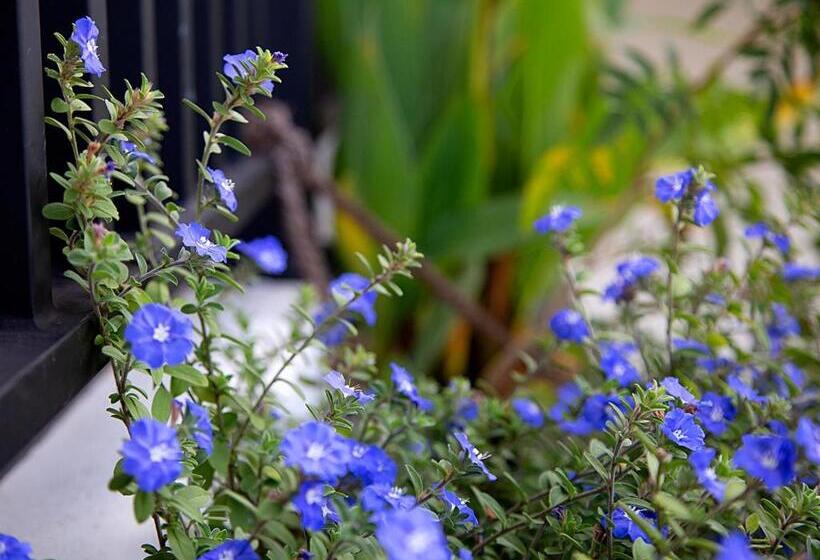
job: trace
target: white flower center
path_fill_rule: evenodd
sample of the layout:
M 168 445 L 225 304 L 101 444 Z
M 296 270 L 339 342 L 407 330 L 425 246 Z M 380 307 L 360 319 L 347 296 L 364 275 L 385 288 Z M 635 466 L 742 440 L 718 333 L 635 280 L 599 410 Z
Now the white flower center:
M 389 499 L 390 498 L 395 499 L 401 498 L 404 494 L 404 490 L 398 487 L 392 487 L 388 494 Z
M 428 549 L 429 537 L 428 532 L 424 530 L 414 530 L 408 535 L 406 543 L 409 558 L 410 557 L 424 553 Z
M 153 339 L 158 342 L 163 343 L 167 341 L 170 335 L 170 326 L 165 323 L 161 323 L 155 327 L 153 333 Z
M 676 440 L 680 440 L 683 439 L 684 435 L 682 430 L 680 429 L 675 429 L 672 434 Z
M 615 377 L 619 377 L 623 376 L 626 371 L 626 369 L 624 365 L 619 363 L 614 366 L 613 371 Z
M 218 557 L 218 560 L 235 560 L 235 556 L 233 551 L 231 550 L 227 550 L 221 552 Z
M 703 475 L 705 479 L 712 480 L 716 480 L 717 476 L 714 469 L 710 467 L 703 471 Z
M 309 445 L 306 455 L 308 459 L 312 460 L 317 461 L 321 459 L 325 456 L 325 449 L 323 445 L 316 442 L 314 442 Z
M 723 420 L 723 411 L 721 407 L 717 406 L 713 406 L 713 408 L 710 415 L 711 420 L 716 422 L 721 420 L 722 418 Z
M 196 242 L 197 246 L 204 248 L 208 248 L 213 247 L 214 243 L 202 235 Z
M 566 322 L 569 324 L 575 324 L 579 322 L 580 318 L 579 314 L 573 313 L 568 313 L 566 316 Z
M 322 502 L 323 494 L 321 487 L 311 488 L 306 494 L 305 497 L 307 503 L 313 505 L 318 504 Z
M 225 190 L 232 193 L 235 187 L 235 184 L 233 180 L 226 178 L 221 183 L 221 187 Z
M 158 463 L 173 458 L 174 454 L 174 450 L 166 444 L 161 444 L 151 448 L 149 452 L 150 456 L 151 463 Z
M 553 219 L 557 219 L 561 214 L 563 210 L 563 206 L 559 205 L 556 205 L 551 208 L 550 213 L 550 217 Z
M 778 463 L 776 456 L 770 452 L 764 454 L 761 458 L 761 463 L 764 467 L 768 469 L 775 469 Z
M 86 44 L 86 48 L 89 52 L 95 56 L 98 56 L 98 46 L 96 43 L 95 39 L 89 39 Z
M 321 507 L 322 514 L 323 518 L 327 518 L 328 516 L 332 515 L 332 511 L 327 504 L 323 504 Z
M 352 453 L 353 457 L 358 459 L 363 457 L 366 452 L 366 448 L 363 446 L 358 445 L 353 448 Z

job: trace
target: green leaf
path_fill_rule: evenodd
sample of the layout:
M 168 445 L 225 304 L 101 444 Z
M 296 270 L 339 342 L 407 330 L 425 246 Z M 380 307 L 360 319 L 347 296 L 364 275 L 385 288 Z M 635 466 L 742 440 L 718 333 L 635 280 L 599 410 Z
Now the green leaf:
M 194 111 L 196 113 L 204 118 L 210 126 L 211 121 L 211 117 L 200 107 L 195 103 L 187 98 L 183 98 L 182 101 L 183 105 Z
M 154 493 L 144 492 L 138 490 L 134 497 L 134 511 L 135 517 L 138 523 L 141 523 L 148 519 L 153 513 L 156 501 Z
M 63 113 L 67 113 L 69 109 L 69 104 L 64 101 L 63 99 L 59 98 L 53 98 L 50 104 L 50 107 L 53 112 L 61 114 Z
M 218 142 L 225 145 L 246 156 L 251 156 L 251 150 L 242 142 L 236 138 L 228 135 L 219 135 Z
M 633 560 L 656 560 L 657 554 L 655 547 L 642 539 L 638 539 L 633 542 L 632 550 Z
M 198 521 L 203 522 L 204 518 L 200 510 L 206 506 L 210 500 L 210 494 L 205 490 L 199 486 L 191 485 L 179 489 L 170 500 L 181 512 L 190 518 Z
M 171 376 L 194 386 L 204 387 L 208 387 L 208 381 L 206 376 L 191 365 L 184 364 L 173 366 L 165 366 L 165 371 Z
M 122 363 L 127 360 L 127 356 L 115 347 L 110 345 L 105 345 L 101 350 L 102 353 L 107 356 L 118 362 Z
M 48 219 L 65 221 L 74 216 L 74 212 L 71 206 L 58 202 L 53 202 L 45 205 L 42 210 L 42 215 Z
M 657 506 L 662 509 L 671 517 L 676 519 L 691 520 L 693 517 L 692 513 L 683 502 L 672 496 L 664 492 L 659 492 L 654 496 L 654 501 Z
M 152 416 L 159 421 L 165 424 L 170 417 L 172 398 L 168 390 L 162 385 L 160 385 L 155 393 L 151 408 Z
M 406 463 L 405 468 L 407 471 L 416 496 L 419 496 L 423 490 L 424 486 L 423 480 L 421 476 L 412 465 Z
M 584 451 L 583 454 L 584 457 L 590 465 L 601 477 L 605 481 L 609 479 L 609 474 L 601 462 L 594 456 L 588 451 Z
M 176 524 L 172 524 L 168 529 L 168 544 L 171 549 L 178 560 L 195 560 L 195 554 L 196 552 L 194 544 L 184 530 Z

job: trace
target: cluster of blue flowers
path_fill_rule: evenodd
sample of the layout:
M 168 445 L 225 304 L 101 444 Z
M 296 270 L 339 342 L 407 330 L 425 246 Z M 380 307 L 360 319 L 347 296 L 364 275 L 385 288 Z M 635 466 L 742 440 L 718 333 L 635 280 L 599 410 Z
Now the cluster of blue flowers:
M 801 333 L 800 324 L 782 303 L 773 303 L 765 329 L 772 359 L 780 360 L 781 371 L 764 371 L 751 364 L 739 363 L 728 357 L 714 355 L 711 346 L 694 339 L 673 338 L 671 347 L 681 358 L 694 360 L 695 365 L 712 376 L 708 383 L 712 388 L 697 396 L 694 385 L 687 388 L 678 377 L 670 376 L 657 382 L 651 381 L 654 371 L 642 371 L 634 358 L 640 341 L 617 341 L 597 340 L 581 309 L 562 309 L 548 322 L 552 333 L 559 342 L 585 345 L 594 351 L 605 382 L 628 389 L 641 384 L 663 391 L 671 399 L 659 429 L 665 438 L 687 454 L 693 474 L 704 490 L 719 503 L 725 499 L 729 471 L 720 476 L 716 473 L 716 459 L 721 454 L 707 443 L 718 443 L 730 428 L 745 400 L 764 407 L 771 402 L 768 390 L 783 398 L 791 398 L 791 385 L 801 390 L 805 383 L 805 375 L 794 363 L 781 360 L 789 341 Z M 812 418 L 803 416 L 792 433 L 782 422 L 774 421 L 743 436 L 740 445 L 731 457 L 730 465 L 761 481 L 771 491 L 793 483 L 797 475 L 798 443 L 810 464 L 818 465 L 820 429 Z M 605 430 L 614 416 L 616 408 L 626 413 L 633 405 L 630 395 L 608 392 L 586 394 L 574 380 L 559 387 L 556 403 L 548 415 L 563 431 L 573 435 L 582 436 Z M 702 170 L 689 169 L 657 179 L 655 194 L 660 201 L 675 203 L 681 216 L 698 226 L 706 226 L 717 218 L 719 210 L 713 198 L 716 188 Z M 628 304 L 641 290 L 650 290 L 649 280 L 660 270 L 660 263 L 652 257 L 634 256 L 617 264 L 616 277 L 601 294 L 604 300 Z M 581 215 L 580 211 L 567 212 L 557 206 L 550 214 L 538 220 L 534 229 L 557 236 L 556 246 L 562 247 L 562 239 Z M 792 246 L 788 236 L 774 231 L 763 222 L 746 229 L 746 237 L 763 239 L 774 246 L 786 258 Z M 616 538 L 649 539 L 632 518 L 619 508 L 613 515 L 613 534 Z M 742 558 L 755 558 L 743 533 L 734 533 L 725 539 L 722 557 L 731 552 Z M 785 263 L 782 276 L 788 281 L 817 279 L 817 271 L 809 267 Z M 651 510 L 638 508 L 633 511 L 652 525 L 657 516 Z M 705 301 L 721 307 L 727 305 L 724 297 L 710 293 Z M 515 407 L 524 419 L 531 413 L 530 408 L 515 403 Z M 729 392 L 718 391 L 718 378 Z M 814 481 L 814 475 L 806 471 L 807 480 Z
M 405 560 L 433 558 L 449 559 L 451 555 L 443 527 L 437 515 L 422 502 L 395 485 L 399 469 L 388 453 L 379 446 L 358 441 L 340 435 L 330 425 L 316 421 L 309 421 L 285 433 L 280 446 L 285 465 L 298 469 L 304 478 L 292 502 L 294 509 L 299 513 L 302 526 L 306 531 L 320 531 L 329 524 L 339 524 L 341 520 L 334 498 L 336 487 L 344 487 L 349 497 L 351 487 L 359 487 L 358 504 L 369 516 L 374 526 L 377 539 L 391 560 Z M 479 525 L 475 513 L 466 500 L 447 488 L 447 480 L 435 485 L 434 497 L 440 502 L 445 512 L 452 514 L 455 522 L 469 527 Z M 422 411 L 430 411 L 431 403 L 422 398 L 409 372 L 392 363 L 395 390 Z M 493 482 L 496 478 L 487 468 L 484 461 L 488 456 L 477 450 L 463 431 L 455 430 L 453 436 L 460 448 L 466 464 Z M 354 399 L 360 404 L 367 406 L 376 396 L 352 387 L 339 372 L 331 371 L 324 379 L 345 398 Z M 530 423 L 540 412 L 535 404 L 530 402 L 526 417 Z M 467 558 L 469 550 L 458 553 Z M 348 508 L 352 503 L 348 497 L 346 504 Z

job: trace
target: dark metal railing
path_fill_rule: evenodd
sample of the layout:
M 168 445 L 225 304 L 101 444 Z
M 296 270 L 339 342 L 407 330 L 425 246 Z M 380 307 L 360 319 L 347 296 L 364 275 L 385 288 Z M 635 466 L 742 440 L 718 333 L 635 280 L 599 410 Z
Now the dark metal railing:
M 295 68 L 287 71 L 286 82 L 277 88 L 275 96 L 291 105 L 300 124 L 307 125 L 311 88 L 311 3 L 302 0 L 86 0 L 6 0 L 0 3 L 0 63 L 7 74 L 0 92 L 0 159 L 3 179 L 0 191 L 0 420 L 0 474 L 104 364 L 92 345 L 95 327 L 84 304 L 85 296 L 61 278 L 65 263 L 39 211 L 47 201 L 61 198 L 60 188 L 47 180 L 47 169 L 63 170 L 70 153 L 58 130 L 47 130 L 43 120 L 48 101 L 57 94 L 56 86 L 44 77 L 45 54 L 58 48 L 53 31 L 69 34 L 73 20 L 89 14 L 100 27 L 100 53 L 108 72 L 99 80 L 116 94 L 121 91 L 124 78 L 138 84 L 141 70 L 166 94 L 166 116 L 170 129 L 163 144 L 162 157 L 166 173 L 183 197 L 193 191 L 195 152 L 200 148 L 202 122 L 180 104 L 184 96 L 207 108 L 222 91 L 213 73 L 222 69 L 222 55 L 259 45 L 288 52 Z M 269 189 L 272 182 L 259 161 L 222 160 L 219 165 L 238 166 L 236 173 L 258 180 L 254 188 Z M 125 211 L 119 227 L 127 230 L 135 221 Z M 242 230 L 242 222 L 229 228 L 235 235 Z M 265 209 L 253 208 L 257 220 Z

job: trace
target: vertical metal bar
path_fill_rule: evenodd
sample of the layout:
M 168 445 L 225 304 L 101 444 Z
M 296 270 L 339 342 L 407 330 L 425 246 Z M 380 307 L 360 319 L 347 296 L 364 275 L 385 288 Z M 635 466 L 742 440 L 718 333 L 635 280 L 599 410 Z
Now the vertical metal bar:
M 193 7 L 193 0 L 179 0 L 179 19 L 178 26 L 179 58 L 181 81 L 181 96 L 196 102 L 197 100 L 195 77 Z M 182 175 L 184 191 L 188 197 L 194 195 L 194 165 L 195 153 L 197 142 L 194 115 L 190 110 L 183 106 L 181 117 L 181 151 Z
M 154 0 L 140 0 L 141 49 L 142 71 L 153 81 L 158 80 L 158 70 L 156 38 L 157 37 L 156 26 L 155 4 Z
M 5 83 L 0 96 L 5 116 L 0 123 L 0 143 L 3 147 L 5 190 L 0 216 L 0 228 L 4 241 L 0 248 L 0 257 L 8 270 L 18 271 L 3 278 L 4 296 L 0 304 L 0 314 L 4 317 L 29 318 L 38 321 L 44 320 L 51 308 L 51 275 L 48 231 L 40 210 L 47 201 L 42 64 L 38 2 L 17 0 L 4 4 L 0 9 L 3 19 L 12 29 L 3 32 L 0 41 L 4 52 L 10 53 L 11 77 Z
M 97 42 L 98 46 L 98 53 L 102 61 L 110 61 L 108 46 L 108 32 L 107 9 L 106 0 L 88 0 L 88 14 L 95 22 L 99 28 L 100 34 Z M 94 120 L 100 120 L 108 116 L 104 103 L 95 100 L 92 105 Z M 105 72 L 102 76 L 93 78 L 94 84 L 109 86 L 109 72 Z
M 248 0 L 235 0 L 234 13 L 234 23 L 233 52 L 242 52 L 249 47 L 249 31 L 250 9 Z
M 209 74 L 211 98 L 215 100 L 222 96 L 222 88 L 215 76 L 215 72 L 222 72 L 222 57 L 226 54 L 225 50 L 224 27 L 225 10 L 223 0 L 209 0 L 209 66 L 210 70 Z M 210 109 L 206 107 L 206 111 Z

